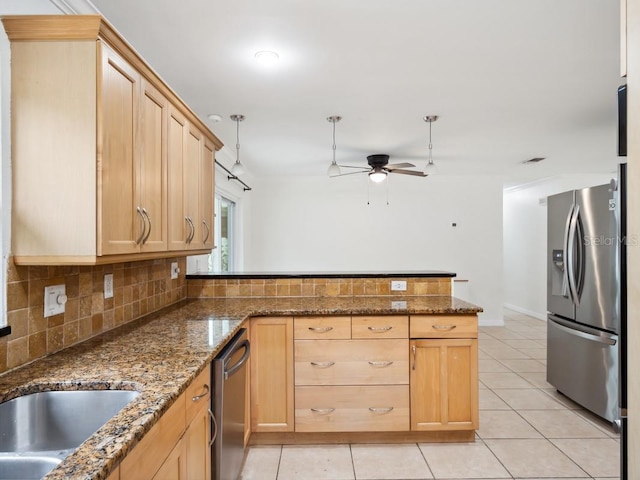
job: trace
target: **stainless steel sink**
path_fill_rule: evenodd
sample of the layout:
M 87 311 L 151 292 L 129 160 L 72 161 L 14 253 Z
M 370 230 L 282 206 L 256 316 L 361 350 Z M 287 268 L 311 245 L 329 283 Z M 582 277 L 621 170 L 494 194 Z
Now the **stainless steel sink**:
M 34 455 L 26 456 L 21 456 L 17 454 L 7 455 L 0 454 L 0 479 L 25 480 L 33 480 L 40 479 L 58 465 L 62 460 L 54 457 Z
M 136 391 L 118 390 L 85 390 L 83 391 L 50 391 L 24 395 L 0 404 L 0 452 L 27 452 L 60 450 L 76 448 L 140 393 Z
M 43 477 L 140 393 L 136 391 L 122 390 L 82 390 L 78 391 L 50 391 L 24 395 L 0 404 L 0 479 L 39 479 Z

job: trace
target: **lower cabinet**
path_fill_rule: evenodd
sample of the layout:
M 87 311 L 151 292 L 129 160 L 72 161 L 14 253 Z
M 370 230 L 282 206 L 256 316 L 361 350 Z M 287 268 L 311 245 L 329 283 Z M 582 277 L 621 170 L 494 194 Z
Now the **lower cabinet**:
M 209 415 L 210 391 L 210 370 L 208 366 L 192 383 L 122 462 L 119 469 L 121 480 L 142 480 L 146 479 L 161 480 L 209 480 L 211 476 L 211 466 L 209 440 L 211 436 Z
M 250 363 L 250 394 L 251 402 L 250 411 L 252 432 L 294 432 L 294 400 L 293 317 L 258 317 L 251 320 L 250 333 L 251 352 Z
M 259 317 L 251 319 L 251 374 L 250 389 L 251 433 L 281 432 L 281 438 L 293 438 L 298 434 L 341 432 L 348 434 L 362 432 L 389 433 L 388 438 L 398 438 L 401 432 L 414 432 L 410 438 L 419 438 L 420 432 L 437 432 L 453 433 L 448 438 L 469 442 L 478 426 L 478 348 L 476 315 L 407 315 L 343 316 Z M 267 436 L 260 436 L 258 441 L 268 441 Z
M 478 384 L 478 328 L 476 315 L 412 315 L 410 319 L 410 366 L 411 429 L 415 431 L 473 431 L 479 427 Z

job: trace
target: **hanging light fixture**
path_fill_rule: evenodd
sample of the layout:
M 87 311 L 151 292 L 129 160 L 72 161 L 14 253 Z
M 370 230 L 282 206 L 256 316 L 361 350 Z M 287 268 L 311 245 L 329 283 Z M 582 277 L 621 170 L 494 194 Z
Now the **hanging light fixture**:
M 438 120 L 439 117 L 436 115 L 428 115 L 423 117 L 423 120 L 429 124 L 429 134 L 428 157 L 428 161 L 425 167 L 425 173 L 433 174 L 437 172 L 437 168 L 433 161 L 432 154 L 432 140 L 431 135 L 432 123 Z
M 339 166 L 336 161 L 336 146 L 335 135 L 336 123 L 340 121 L 343 117 L 335 115 L 333 116 L 327 117 L 327 121 L 333 124 L 333 145 L 332 143 L 333 156 L 332 161 L 328 169 L 328 174 L 330 177 L 340 175 L 341 171 Z
M 245 116 L 240 114 L 234 114 L 230 116 L 231 120 L 235 121 L 237 126 L 236 139 L 236 160 L 231 169 L 231 173 L 236 177 L 245 173 L 245 169 L 240 160 L 240 154 L 239 131 L 239 123 L 245 119 Z
M 375 183 L 380 183 L 384 181 L 387 177 L 387 172 L 383 170 L 383 169 L 379 167 L 375 167 L 368 175 L 371 181 Z

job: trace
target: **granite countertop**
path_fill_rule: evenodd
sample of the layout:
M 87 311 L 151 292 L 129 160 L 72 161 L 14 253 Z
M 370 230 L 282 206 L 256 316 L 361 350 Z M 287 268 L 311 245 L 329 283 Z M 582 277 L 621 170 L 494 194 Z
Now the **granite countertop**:
M 444 271 L 430 270 L 424 270 L 422 271 L 384 272 L 369 271 L 365 272 L 301 272 L 297 271 L 283 272 L 196 272 L 191 274 L 187 274 L 187 279 L 258 279 L 309 278 L 440 278 L 447 278 L 456 277 L 456 273 Z
M 249 317 L 278 315 L 369 314 L 475 314 L 483 309 L 472 304 L 447 296 L 416 296 L 390 299 L 386 297 L 313 297 L 208 299 L 186 300 L 27 365 L 0 375 L 0 402 L 25 394 L 48 390 L 105 389 L 120 388 L 138 390 L 140 394 L 61 463 L 45 478 L 58 480 L 75 478 L 103 480 L 138 442 Z

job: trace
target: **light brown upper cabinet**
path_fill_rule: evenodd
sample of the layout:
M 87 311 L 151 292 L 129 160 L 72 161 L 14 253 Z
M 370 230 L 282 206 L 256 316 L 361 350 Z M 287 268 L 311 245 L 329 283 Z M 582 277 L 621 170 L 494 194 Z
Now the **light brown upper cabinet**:
M 168 188 L 169 205 L 168 216 L 169 248 L 173 250 L 187 250 L 212 249 L 214 244 L 213 233 L 214 214 L 213 209 L 213 190 L 215 144 L 176 110 L 172 109 L 169 116 L 168 136 L 169 140 L 168 169 L 169 173 Z
M 13 177 L 12 250 L 16 264 L 100 264 L 207 252 L 213 245 L 213 179 L 215 151 L 223 145 L 180 99 L 100 16 L 37 16 L 3 17 L 3 24 L 11 42 L 12 64 L 12 155 Z

